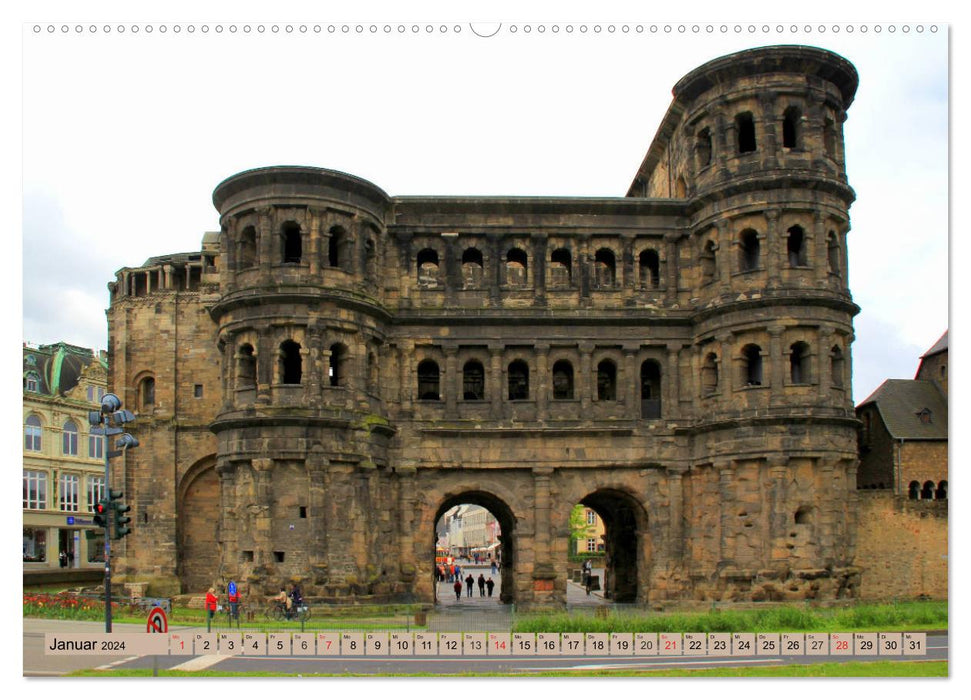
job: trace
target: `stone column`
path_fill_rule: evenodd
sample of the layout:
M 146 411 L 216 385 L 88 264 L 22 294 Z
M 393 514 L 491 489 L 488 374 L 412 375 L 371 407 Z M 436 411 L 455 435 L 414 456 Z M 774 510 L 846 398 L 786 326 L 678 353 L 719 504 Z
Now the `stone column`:
M 501 306 L 501 292 L 500 285 L 503 278 L 501 269 L 503 262 L 503 257 L 500 246 L 501 242 L 498 234 L 489 232 L 487 235 L 487 245 L 491 262 L 486 272 L 487 277 L 485 281 L 489 288 L 489 295 L 490 305 L 495 306 Z
M 666 303 L 674 303 L 677 301 L 679 272 L 678 263 L 678 242 L 680 239 L 680 234 L 674 233 L 669 233 L 665 235 L 666 251 L 665 258 L 665 278 L 661 282 L 664 286 Z
M 720 561 L 724 562 L 735 558 L 735 529 L 732 525 L 734 510 L 737 505 L 734 492 L 733 481 L 734 474 L 730 460 L 721 460 L 714 463 L 714 467 L 719 473 L 719 498 L 721 506 L 720 521 Z
M 269 458 L 256 458 L 251 461 L 253 472 L 255 488 L 255 495 L 254 504 L 251 508 L 253 519 L 252 526 L 253 538 L 256 551 L 254 560 L 255 566 L 265 566 L 272 563 L 272 556 L 273 546 L 271 532 L 271 517 L 269 505 L 272 501 L 272 476 L 273 460 Z
M 683 565 L 685 549 L 685 524 L 683 515 L 684 505 L 684 487 L 683 476 L 688 467 L 678 466 L 670 466 L 665 470 L 668 478 L 670 531 L 669 548 L 671 563 L 675 566 Z
M 269 328 L 265 326 L 257 328 L 256 353 L 257 377 L 256 396 L 257 403 L 269 404 L 271 400 L 274 369 L 273 365 L 276 355 L 272 346 L 273 339 L 268 336 Z
M 273 207 L 264 207 L 258 211 L 258 223 L 257 227 L 258 235 L 257 247 L 258 255 L 258 265 L 260 272 L 260 284 L 270 284 L 272 278 L 273 244 L 275 237 L 273 233 Z
M 785 478 L 787 474 L 788 459 L 782 456 L 772 456 L 769 461 L 768 471 L 769 483 L 768 487 L 770 503 L 769 508 L 769 523 L 770 561 L 774 564 L 779 564 L 788 559 L 788 551 L 785 546 L 787 530 L 786 495 L 786 487 Z
M 581 403 L 581 412 L 582 416 L 586 417 L 590 416 L 592 391 L 591 390 L 592 354 L 594 347 L 592 343 L 583 342 L 579 344 L 580 358 L 580 370 L 578 380 L 576 383 Z
M 623 350 L 624 358 L 620 376 L 618 376 L 618 391 L 619 399 L 621 394 L 626 407 L 625 415 L 628 419 L 637 420 L 641 414 L 639 399 L 640 378 L 637 365 L 637 355 L 639 348 L 625 346 Z
M 457 302 L 457 291 L 462 289 L 461 264 L 461 255 L 458 251 L 458 232 L 449 232 L 441 234 L 445 245 L 443 260 L 444 272 L 443 276 L 445 287 L 444 297 L 446 306 L 454 306 Z
M 818 339 L 815 351 L 813 355 L 816 359 L 817 371 L 812 375 L 818 380 L 818 393 L 820 402 L 824 405 L 829 405 L 831 398 L 831 388 L 833 383 L 830 350 L 835 329 L 829 326 L 821 326 L 818 331 Z
M 680 383 L 679 360 L 682 343 L 669 343 L 667 348 L 668 362 L 666 373 L 668 378 L 665 382 L 664 401 L 666 405 L 663 410 L 662 416 L 672 420 L 680 417 Z
M 548 247 L 548 234 L 544 233 L 540 233 L 535 235 L 532 240 L 533 244 L 533 260 L 534 272 L 533 276 L 534 296 L 533 306 L 546 306 L 546 287 Z
M 236 347 L 235 335 L 231 333 L 225 333 L 220 335 L 217 347 L 220 353 L 221 375 L 222 407 L 223 411 L 231 410 L 235 404 L 235 383 L 238 360 L 236 353 Z
M 730 258 L 736 250 L 732 235 L 733 228 L 728 221 L 720 220 L 716 223 L 718 234 L 718 245 L 716 251 L 716 273 L 719 279 L 718 286 L 719 293 L 725 294 L 731 290 L 732 264 Z
M 541 581 L 550 581 L 549 590 L 552 590 L 552 580 L 555 576 L 555 571 L 552 563 L 550 547 L 550 519 L 551 497 L 550 489 L 551 485 L 552 468 L 545 467 L 541 468 L 533 468 L 534 486 L 534 520 L 535 524 L 534 547 L 534 555 L 535 559 L 533 571 L 534 589 L 546 591 L 546 587 L 538 583 Z
M 325 584 L 329 576 L 329 564 L 327 559 L 329 531 L 326 512 L 329 490 L 327 465 L 328 461 L 320 444 L 315 444 L 311 448 L 306 461 L 309 479 L 309 516 L 311 532 L 309 560 L 314 572 L 314 583 Z
M 399 379 L 400 401 L 402 411 L 409 415 L 412 410 L 412 388 L 413 382 L 411 381 L 414 352 L 414 342 L 410 340 L 402 340 L 398 347 L 399 363 Z
M 774 325 L 767 328 L 770 337 L 769 360 L 770 386 L 770 404 L 779 405 L 785 402 L 785 379 L 786 359 L 782 345 L 782 335 L 785 329 L 782 325 Z M 763 378 L 765 375 L 765 367 L 763 367 Z
M 633 305 L 634 301 L 635 285 L 635 264 L 633 247 L 634 243 L 634 233 L 625 233 L 621 235 L 622 243 L 622 262 L 621 266 L 622 274 L 623 303 L 626 305 Z
M 718 177 L 723 181 L 729 179 L 730 175 L 727 164 L 728 156 L 735 157 L 735 144 L 734 137 L 735 131 L 734 120 L 726 118 L 728 102 L 725 97 L 721 97 L 716 100 L 714 112 L 715 130 L 713 137 L 718 165 Z
M 734 375 L 736 374 L 733 360 L 732 345 L 733 335 L 730 333 L 720 334 L 715 337 L 716 342 L 720 343 L 721 348 L 721 352 L 718 382 L 718 391 L 721 397 L 721 402 L 723 406 L 730 405 L 735 382 L 739 381 Z
M 308 208 L 309 227 L 306 258 L 309 264 L 309 273 L 311 278 L 315 278 L 320 274 L 321 246 L 322 241 L 321 228 L 321 222 L 322 214 L 321 210 L 314 208 Z
M 458 347 L 454 345 L 444 345 L 443 350 L 446 356 L 444 377 L 441 383 L 445 393 L 446 411 L 448 416 L 455 416 L 457 399 L 459 392 L 459 387 L 457 367 L 457 357 Z
M 237 552 L 238 554 L 237 507 L 235 488 L 236 484 L 236 465 L 221 456 L 217 461 L 216 472 L 219 479 L 220 499 L 219 520 L 217 527 L 216 539 L 220 548 L 220 575 L 235 571 Z
M 765 237 L 766 245 L 766 264 L 768 276 L 768 284 L 769 288 L 781 286 L 781 262 L 780 241 L 779 220 L 780 210 L 772 208 L 765 211 L 767 226 Z
M 767 91 L 759 94 L 758 99 L 761 112 L 760 119 L 765 142 L 761 150 L 763 155 L 763 169 L 773 169 L 778 167 L 778 153 L 777 122 L 775 111 L 775 94 Z
M 227 217 L 222 222 L 219 242 L 220 246 L 220 287 L 224 290 L 235 287 L 236 276 L 238 263 L 238 245 L 235 239 L 236 235 L 235 221 L 231 217 Z
M 811 257 L 807 257 L 813 264 L 817 286 L 825 289 L 829 287 L 828 239 L 825 229 L 825 218 L 823 214 L 817 211 L 814 216 L 812 231 L 813 247 L 807 250 L 807 254 L 811 253 Z
M 503 352 L 503 345 L 490 344 L 488 349 L 490 354 L 490 367 L 486 382 L 486 392 L 491 405 L 490 416 L 493 420 L 501 420 L 504 396 L 502 360 Z
M 415 551 L 414 535 L 415 527 L 416 497 L 416 488 L 415 484 L 417 469 L 411 466 L 397 466 L 396 473 L 398 481 L 399 543 L 399 579 L 407 592 L 413 591 L 418 569 L 415 564 L 421 555 Z
M 551 381 L 548 366 L 548 355 L 550 347 L 548 344 L 538 344 L 535 346 L 536 358 L 536 380 L 534 383 L 535 388 L 536 416 L 537 420 L 542 421 L 546 420 L 548 412 L 548 402 L 550 398 L 551 390 Z

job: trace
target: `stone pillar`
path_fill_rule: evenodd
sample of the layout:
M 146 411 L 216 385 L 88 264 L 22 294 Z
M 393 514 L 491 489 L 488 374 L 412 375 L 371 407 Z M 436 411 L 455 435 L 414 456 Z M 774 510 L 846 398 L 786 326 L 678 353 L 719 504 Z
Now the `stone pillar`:
M 257 403 L 267 404 L 271 403 L 272 392 L 271 388 L 274 372 L 273 362 L 276 358 L 276 354 L 272 345 L 273 339 L 268 337 L 269 327 L 263 326 L 257 329 L 256 354 L 257 374 L 256 399 Z
M 714 467 L 719 473 L 719 498 L 721 507 L 720 518 L 720 562 L 725 562 L 734 559 L 735 549 L 735 530 L 732 525 L 734 510 L 737 505 L 734 492 L 733 483 L 734 472 L 730 461 L 724 460 L 714 462 Z
M 680 352 L 683 347 L 681 343 L 669 343 L 667 347 L 668 360 L 667 365 L 664 398 L 665 407 L 663 409 L 662 416 L 672 420 L 680 417 L 680 381 L 679 362 Z
M 623 350 L 624 358 L 620 376 L 618 376 L 618 394 L 622 393 L 622 397 L 626 407 L 625 414 L 626 418 L 633 420 L 640 418 L 641 412 L 639 402 L 639 395 L 640 379 L 637 364 L 637 355 L 639 348 L 625 346 Z
M 455 306 L 457 302 L 457 291 L 462 288 L 461 265 L 461 255 L 458 251 L 458 233 L 454 232 L 442 233 L 442 239 L 445 245 L 443 260 L 444 272 L 443 276 L 445 287 L 444 297 L 446 306 Z
M 486 392 L 491 405 L 490 416 L 493 420 L 501 420 L 504 397 L 502 357 L 504 349 L 501 345 L 489 344 L 490 367 L 486 383 Z
M 321 222 L 322 214 L 321 210 L 314 208 L 308 208 L 309 227 L 306 258 L 309 264 L 309 274 L 311 278 L 315 278 L 320 274 L 321 245 L 322 241 L 321 230 Z
M 779 210 L 774 208 L 765 211 L 767 226 L 765 237 L 766 246 L 766 264 L 768 276 L 768 287 L 772 288 L 781 286 L 781 260 L 783 253 L 779 252 L 781 235 L 779 229 Z
M 403 308 L 410 308 L 412 304 L 411 297 L 414 285 L 411 267 L 411 262 L 414 258 L 412 251 L 413 234 L 405 232 L 397 235 L 399 266 L 399 292 L 402 302 L 401 304 Z
M 633 305 L 636 279 L 635 278 L 635 264 L 633 247 L 634 243 L 634 233 L 625 233 L 621 235 L 622 243 L 622 258 L 621 265 L 622 275 L 623 303 L 626 305 Z
M 835 329 L 828 326 L 821 326 L 818 331 L 818 339 L 813 356 L 816 360 L 817 370 L 813 375 L 818 381 L 818 392 L 820 403 L 824 405 L 829 405 L 831 398 L 831 388 L 833 383 L 830 350 Z
M 399 579 L 406 593 L 413 591 L 418 569 L 416 563 L 420 558 L 421 554 L 415 551 L 414 535 L 415 529 L 416 495 L 415 484 L 417 469 L 411 466 L 398 466 L 396 472 L 398 483 L 398 494 L 399 552 Z
M 411 381 L 414 350 L 414 342 L 410 340 L 402 340 L 398 347 L 399 363 L 399 372 L 400 402 L 402 411 L 409 415 L 412 409 L 412 388 L 413 382 Z
M 457 366 L 457 359 L 458 347 L 454 345 L 446 345 L 442 348 L 446 356 L 445 369 L 444 375 L 441 385 L 445 393 L 446 411 L 448 416 L 455 416 L 457 399 L 459 392 L 459 386 Z
M 315 444 L 311 448 L 306 461 L 309 479 L 309 523 L 311 531 L 309 559 L 313 572 L 314 583 L 318 585 L 326 584 L 329 578 L 328 543 L 330 529 L 326 517 L 326 510 L 329 493 L 328 461 L 320 444 Z
M 785 329 L 781 324 L 767 327 L 770 338 L 770 345 L 768 354 L 770 379 L 770 405 L 782 405 L 785 401 L 785 379 L 786 359 L 782 345 L 782 335 Z M 767 369 L 763 366 L 763 378 Z
M 735 244 L 732 238 L 732 227 L 728 221 L 720 220 L 716 224 L 718 235 L 718 246 L 716 252 L 716 273 L 719 279 L 718 286 L 719 293 L 725 294 L 731 290 L 732 264 L 730 258 L 736 251 Z
M 217 525 L 216 539 L 220 547 L 219 562 L 220 560 L 219 574 L 223 575 L 235 571 L 236 561 L 238 554 L 237 507 L 235 488 L 236 484 L 236 465 L 221 456 L 217 461 L 216 472 L 219 479 L 220 498 L 219 521 Z
M 238 262 L 238 244 L 235 239 L 236 233 L 235 220 L 228 216 L 222 222 L 219 241 L 220 247 L 220 257 L 221 261 L 219 273 L 220 283 L 220 289 L 226 290 L 235 287 Z
M 257 229 L 258 233 L 257 250 L 261 284 L 270 284 L 272 278 L 273 244 L 275 237 L 273 233 L 273 207 L 264 207 L 258 211 L 258 222 Z
M 812 256 L 806 258 L 812 261 L 817 286 L 823 288 L 829 288 L 828 238 L 825 229 L 825 218 L 823 214 L 817 211 L 814 216 L 812 231 L 813 247 L 806 250 Z
M 785 546 L 787 537 L 786 488 L 785 478 L 787 474 L 788 459 L 782 456 L 772 456 L 769 461 L 768 471 L 769 483 L 768 488 L 770 501 L 769 506 L 769 521 L 770 561 L 774 564 L 779 564 L 788 559 L 788 551 Z
M 716 100 L 714 112 L 715 128 L 713 139 L 716 143 L 714 148 L 718 164 L 718 178 L 724 181 L 730 178 L 727 162 L 729 156 L 734 157 L 736 152 L 734 137 L 735 131 L 734 120 L 726 118 L 728 100 L 723 96 Z
M 677 302 L 678 289 L 679 285 L 678 280 L 679 276 L 678 259 L 678 242 L 680 239 L 680 234 L 674 233 L 665 234 L 666 251 L 665 258 L 665 278 L 662 282 L 665 290 L 665 301 L 671 304 Z
M 238 364 L 235 335 L 231 333 L 225 333 L 220 335 L 217 346 L 220 353 L 221 375 L 222 407 L 223 411 L 231 410 L 235 404 L 236 369 Z
M 544 233 L 540 233 L 535 235 L 532 240 L 533 244 L 533 254 L 534 272 L 533 276 L 534 296 L 533 306 L 545 306 L 547 302 L 546 299 L 546 275 L 548 252 L 548 234 Z
M 551 525 L 550 521 L 551 495 L 550 491 L 553 469 L 546 467 L 541 468 L 533 468 L 534 486 L 534 560 L 533 575 L 535 592 L 551 592 L 555 571 L 552 561 L 550 546 L 551 539 L 550 534 Z
M 487 245 L 491 263 L 488 267 L 485 281 L 489 288 L 489 298 L 491 306 L 501 306 L 501 292 L 500 285 L 503 278 L 502 274 L 503 256 L 500 247 L 501 242 L 498 234 L 491 232 L 487 234 Z
M 670 531 L 669 544 L 670 558 L 672 565 L 679 567 L 683 565 L 685 549 L 685 525 L 683 513 L 684 507 L 684 485 L 683 476 L 688 467 L 678 466 L 669 466 L 666 470 L 668 479 Z
M 537 420 L 542 421 L 546 420 L 548 412 L 548 402 L 550 398 L 551 390 L 551 383 L 548 366 L 548 355 L 550 347 L 548 344 L 539 344 L 535 346 L 536 358 L 536 380 L 534 383 L 535 388 L 536 414 Z
M 256 458 L 251 461 L 253 472 L 255 488 L 255 494 L 254 505 L 251 509 L 253 519 L 252 529 L 255 552 L 254 564 L 261 567 L 272 563 L 272 556 L 273 546 L 271 532 L 271 517 L 269 505 L 272 501 L 272 476 L 273 460 L 269 458 Z
M 721 402 L 723 406 L 730 405 L 735 384 L 738 380 L 734 375 L 736 374 L 733 361 L 732 345 L 733 335 L 730 333 L 716 335 L 715 341 L 721 344 L 721 352 L 718 383 L 718 390 L 721 397 Z
M 580 372 L 576 382 L 581 404 L 581 415 L 587 418 L 590 414 L 591 406 L 591 386 L 593 383 L 591 380 L 593 343 L 579 343 L 580 359 Z
M 764 143 L 761 149 L 763 157 L 763 169 L 773 169 L 778 167 L 778 153 L 777 120 L 775 112 L 775 94 L 767 91 L 759 94 L 758 99 L 761 112 L 760 119 L 764 136 Z

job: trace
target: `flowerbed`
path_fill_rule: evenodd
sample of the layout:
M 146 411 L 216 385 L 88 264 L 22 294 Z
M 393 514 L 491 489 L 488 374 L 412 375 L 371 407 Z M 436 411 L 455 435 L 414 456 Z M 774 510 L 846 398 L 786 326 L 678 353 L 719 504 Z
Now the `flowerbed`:
M 50 594 L 38 593 L 23 593 L 23 616 L 28 617 L 37 617 L 74 620 L 97 620 L 104 619 L 105 614 L 104 601 L 95 598 L 83 597 L 67 593 Z M 112 602 L 112 612 L 118 609 L 118 603 Z

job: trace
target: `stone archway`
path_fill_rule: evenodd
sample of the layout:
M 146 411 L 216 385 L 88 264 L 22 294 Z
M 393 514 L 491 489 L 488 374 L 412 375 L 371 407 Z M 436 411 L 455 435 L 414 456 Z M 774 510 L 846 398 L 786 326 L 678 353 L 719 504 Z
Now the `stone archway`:
M 201 460 L 190 468 L 180 482 L 178 497 L 178 573 L 184 592 L 204 592 L 217 579 L 220 565 L 220 552 L 217 529 L 220 518 L 220 486 L 213 456 Z
M 647 563 L 641 538 L 647 530 L 647 516 L 641 505 L 629 494 L 619 490 L 606 488 L 593 491 L 578 502 L 598 513 L 604 525 L 605 559 L 604 595 L 616 603 L 633 603 L 644 597 L 639 590 L 640 576 L 646 575 Z
M 500 544 L 499 548 L 501 565 L 499 570 L 500 588 L 499 603 L 509 604 L 515 602 L 515 582 L 514 575 L 516 560 L 513 543 L 514 539 L 515 518 L 511 509 L 503 500 L 493 494 L 483 491 L 469 490 L 452 494 L 445 498 L 439 506 L 432 521 L 432 530 L 428 539 L 430 546 L 430 557 L 435 557 L 436 536 L 435 525 L 443 515 L 455 506 L 465 504 L 478 505 L 489 511 L 498 521 L 501 534 L 499 538 Z M 433 581 L 432 589 L 437 591 L 437 587 Z M 433 570 L 433 580 L 435 575 Z

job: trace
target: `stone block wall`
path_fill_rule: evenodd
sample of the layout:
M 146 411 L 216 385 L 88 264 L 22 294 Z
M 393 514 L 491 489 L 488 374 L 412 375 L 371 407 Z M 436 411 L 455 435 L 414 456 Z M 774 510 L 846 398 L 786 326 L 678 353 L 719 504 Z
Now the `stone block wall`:
M 946 600 L 948 596 L 948 501 L 914 501 L 895 496 L 887 489 L 860 491 L 855 565 L 860 569 L 859 597 L 863 600 L 911 599 L 922 596 Z

